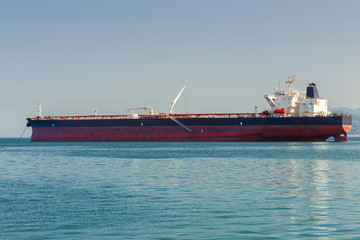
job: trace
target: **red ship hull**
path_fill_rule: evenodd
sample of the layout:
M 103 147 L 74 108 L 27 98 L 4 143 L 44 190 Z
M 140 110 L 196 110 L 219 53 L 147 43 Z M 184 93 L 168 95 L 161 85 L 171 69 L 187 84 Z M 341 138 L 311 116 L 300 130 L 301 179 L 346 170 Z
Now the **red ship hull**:
M 190 141 L 326 141 L 329 137 L 333 137 L 337 141 L 346 141 L 348 132 L 350 131 L 351 125 L 257 125 L 241 126 L 223 125 L 209 126 L 205 125 L 201 126 L 191 126 L 191 132 L 179 125 L 177 126 L 108 126 L 84 127 L 33 127 L 31 141 L 50 141 L 71 142 L 80 141 L 84 142 L 89 141 L 137 141 L 141 142 L 150 141 L 177 141 L 181 142 Z

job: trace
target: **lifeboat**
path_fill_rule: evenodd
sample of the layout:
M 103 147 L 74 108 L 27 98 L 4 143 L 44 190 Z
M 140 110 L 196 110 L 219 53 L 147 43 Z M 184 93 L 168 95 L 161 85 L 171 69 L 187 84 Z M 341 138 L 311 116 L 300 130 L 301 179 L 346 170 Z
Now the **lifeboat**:
M 280 109 L 275 109 L 274 114 L 285 114 L 285 112 L 286 112 L 284 108 Z

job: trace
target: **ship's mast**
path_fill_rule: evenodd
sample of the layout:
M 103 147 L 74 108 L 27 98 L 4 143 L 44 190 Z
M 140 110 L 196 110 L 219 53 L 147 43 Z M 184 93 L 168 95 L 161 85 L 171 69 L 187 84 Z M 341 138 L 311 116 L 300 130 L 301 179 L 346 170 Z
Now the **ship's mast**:
M 37 115 L 40 119 L 41 117 L 42 109 L 41 108 L 41 104 L 42 106 L 41 100 L 38 105 L 38 115 Z
M 287 85 L 289 82 L 289 91 L 292 92 L 293 90 L 293 83 L 295 80 L 295 74 L 293 74 L 291 78 L 289 76 L 288 79 L 286 82 Z

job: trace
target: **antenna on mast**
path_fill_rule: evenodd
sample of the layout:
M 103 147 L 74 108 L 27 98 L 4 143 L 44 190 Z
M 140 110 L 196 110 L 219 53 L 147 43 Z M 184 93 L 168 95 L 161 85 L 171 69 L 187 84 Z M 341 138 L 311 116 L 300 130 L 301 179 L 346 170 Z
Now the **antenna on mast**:
M 186 84 L 181 90 L 174 100 L 171 102 L 171 106 L 169 112 L 169 114 L 173 114 L 173 111 L 174 107 L 180 96 L 184 90 L 186 86 Z
M 291 78 L 289 76 L 288 79 L 286 82 L 286 84 L 289 83 L 289 90 L 292 90 L 293 88 L 293 86 L 292 85 L 295 80 L 295 74 L 293 74 Z

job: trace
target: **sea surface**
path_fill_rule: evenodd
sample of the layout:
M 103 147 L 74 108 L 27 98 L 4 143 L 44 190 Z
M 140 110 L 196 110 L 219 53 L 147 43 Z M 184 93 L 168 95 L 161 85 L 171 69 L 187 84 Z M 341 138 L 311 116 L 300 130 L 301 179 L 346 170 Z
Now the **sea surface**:
M 360 239 L 360 138 L 352 137 L 349 142 L 294 142 L 254 143 L 109 143 L 35 143 L 25 139 L 0 139 L 0 239 L 228 239 Z

